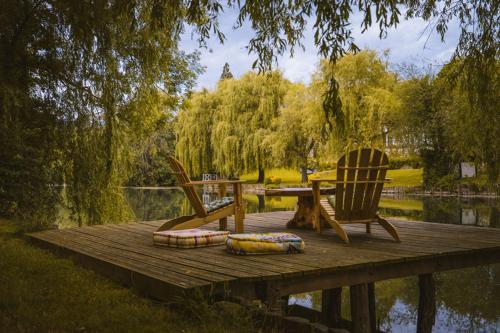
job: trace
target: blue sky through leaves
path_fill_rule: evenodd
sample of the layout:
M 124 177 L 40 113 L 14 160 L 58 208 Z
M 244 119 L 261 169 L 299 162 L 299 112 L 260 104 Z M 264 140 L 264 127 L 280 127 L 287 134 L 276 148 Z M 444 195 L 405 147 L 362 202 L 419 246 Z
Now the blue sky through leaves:
M 362 34 L 361 29 L 361 15 L 353 14 L 352 19 L 353 36 L 358 47 L 374 49 L 381 53 L 389 49 L 388 59 L 392 65 L 407 64 L 412 64 L 422 68 L 430 68 L 434 71 L 438 71 L 442 65 L 450 59 L 457 44 L 459 35 L 458 26 L 450 22 L 448 31 L 445 37 L 445 43 L 441 42 L 440 36 L 434 31 L 429 30 L 428 23 L 420 19 L 405 20 L 402 18 L 397 28 L 389 31 L 386 38 L 381 40 L 376 24 Z M 233 29 L 237 16 L 237 11 L 233 9 L 227 9 L 220 18 L 220 27 L 226 38 L 224 44 L 220 44 L 216 38 L 209 40 L 206 48 L 200 48 L 195 36 L 193 37 L 188 26 L 181 40 L 181 49 L 190 52 L 198 49 L 201 53 L 201 65 L 205 67 L 205 71 L 198 79 L 196 89 L 206 88 L 213 89 L 218 81 L 225 62 L 229 62 L 231 73 L 237 78 L 250 69 L 257 55 L 247 53 L 246 45 L 254 34 L 249 23 L 238 29 Z M 305 32 L 303 42 L 305 50 L 297 49 L 292 59 L 288 53 L 278 59 L 278 67 L 290 81 L 309 83 L 311 75 L 319 62 L 318 50 L 314 44 L 312 26 L 314 21 L 310 18 Z

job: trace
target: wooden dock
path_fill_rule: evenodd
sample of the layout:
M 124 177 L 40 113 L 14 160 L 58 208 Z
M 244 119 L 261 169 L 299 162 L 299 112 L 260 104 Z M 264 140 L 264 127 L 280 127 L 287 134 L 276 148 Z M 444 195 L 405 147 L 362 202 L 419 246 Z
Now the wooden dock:
M 332 230 L 326 230 L 320 235 L 311 230 L 286 229 L 285 224 L 293 217 L 293 212 L 271 212 L 273 213 L 248 214 L 245 219 L 245 232 L 263 232 L 290 231 L 302 237 L 306 243 L 305 254 L 285 255 L 238 256 L 226 253 L 223 246 L 195 249 L 176 249 L 153 246 L 152 233 L 163 221 L 147 221 L 136 223 L 116 225 L 106 225 L 37 232 L 28 235 L 37 245 L 69 255 L 80 263 L 105 275 L 150 297 L 168 301 L 180 293 L 197 288 L 209 293 L 249 299 L 260 299 L 271 304 L 291 294 L 319 290 L 323 290 L 325 308 L 331 306 L 326 296 L 337 297 L 335 291 L 344 286 L 351 286 L 351 303 L 355 293 L 370 294 L 370 286 L 377 281 L 415 275 L 420 276 L 421 296 L 429 292 L 424 286 L 429 285 L 432 294 L 432 273 L 447 270 L 496 263 L 500 263 L 500 229 L 495 229 L 445 224 L 399 221 L 391 220 L 398 229 L 402 242 L 397 244 L 379 225 L 373 225 L 371 234 L 366 234 L 364 225 L 345 226 L 352 243 L 346 245 Z M 219 223 L 215 222 L 204 227 L 208 229 L 216 229 Z M 229 217 L 228 224 L 229 231 L 234 229 L 234 221 Z

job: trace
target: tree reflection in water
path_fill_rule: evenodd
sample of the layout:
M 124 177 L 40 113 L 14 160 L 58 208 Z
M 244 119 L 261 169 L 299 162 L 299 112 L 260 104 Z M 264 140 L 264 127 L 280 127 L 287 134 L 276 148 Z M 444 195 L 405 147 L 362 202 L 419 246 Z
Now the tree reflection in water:
M 500 327 L 500 264 L 494 265 L 477 267 L 460 270 L 454 270 L 435 274 L 437 290 L 436 300 L 438 309 L 436 321 L 433 332 L 497 332 Z M 389 332 L 406 332 L 415 330 L 418 307 L 418 279 L 413 277 L 376 282 L 376 300 L 377 322 L 378 329 Z M 291 296 L 290 302 L 309 307 L 317 310 L 321 310 L 321 291 Z M 350 319 L 349 288 L 343 288 L 343 295 L 342 314 L 344 318 Z

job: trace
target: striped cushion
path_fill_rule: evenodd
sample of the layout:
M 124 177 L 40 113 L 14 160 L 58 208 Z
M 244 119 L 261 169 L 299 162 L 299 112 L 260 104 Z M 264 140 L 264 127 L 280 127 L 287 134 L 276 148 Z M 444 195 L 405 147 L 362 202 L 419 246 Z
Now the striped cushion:
M 304 241 L 299 237 L 290 233 L 276 233 L 265 233 L 243 234 L 235 234 L 229 235 L 225 245 L 228 252 L 241 255 L 252 254 L 283 253 L 300 253 L 304 251 L 305 245 Z
M 189 229 L 185 230 L 170 230 L 154 232 L 153 236 L 155 245 L 182 248 L 194 248 L 219 245 L 223 245 L 225 242 L 229 233 L 228 231 L 215 231 L 196 229 Z
M 211 212 L 229 205 L 233 203 L 234 201 L 235 200 L 231 197 L 224 197 L 219 199 L 218 199 L 211 202 L 207 204 L 204 204 L 205 209 L 210 213 Z

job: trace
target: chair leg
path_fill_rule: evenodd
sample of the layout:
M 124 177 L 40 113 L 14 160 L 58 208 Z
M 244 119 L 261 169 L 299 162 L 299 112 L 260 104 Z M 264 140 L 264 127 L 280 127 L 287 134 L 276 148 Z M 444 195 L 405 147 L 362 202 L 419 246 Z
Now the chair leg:
M 378 222 L 394 239 L 398 242 L 400 242 L 401 241 L 397 231 L 395 227 L 390 223 L 388 221 L 377 216 L 378 220 Z
M 227 217 L 226 217 L 219 219 L 219 230 L 223 231 L 227 230 Z
M 371 233 L 371 224 L 370 223 L 366 223 L 366 231 L 367 233 Z
M 193 215 L 189 216 L 183 216 L 169 220 L 163 223 L 157 230 L 158 231 L 162 231 L 169 230 L 175 227 L 176 226 L 186 222 L 188 222 L 196 218 L 196 215 Z
M 234 215 L 235 225 L 235 232 L 238 233 L 243 233 L 244 231 L 244 222 L 243 224 L 244 219 L 239 211 Z
M 201 218 L 195 218 L 188 221 L 181 223 L 178 224 L 171 228 L 169 229 L 172 230 L 180 230 L 197 228 L 204 225 L 208 223 L 205 219 Z
M 349 238 L 346 232 L 337 221 L 333 219 L 328 216 L 323 216 L 325 217 L 327 221 L 332 227 L 343 241 L 348 244 L 349 242 Z

